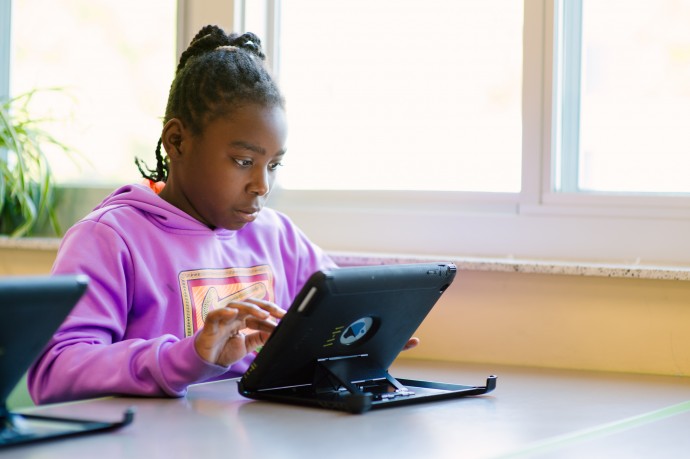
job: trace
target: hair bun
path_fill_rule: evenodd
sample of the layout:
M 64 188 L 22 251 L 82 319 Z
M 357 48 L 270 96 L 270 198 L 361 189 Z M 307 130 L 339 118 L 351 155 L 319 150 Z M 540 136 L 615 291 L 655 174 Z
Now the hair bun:
M 192 40 L 189 46 L 182 54 L 177 69 L 177 73 L 181 70 L 189 59 L 194 56 L 198 56 L 215 50 L 219 48 L 230 47 L 241 49 L 263 60 L 265 59 L 265 55 L 262 50 L 261 41 L 254 33 L 249 32 L 239 35 L 234 33 L 227 35 L 220 27 L 213 25 L 206 25 L 195 36 Z
M 247 32 L 239 36 L 231 37 L 231 44 L 251 53 L 263 60 L 265 57 L 261 45 L 261 41 L 258 36 L 251 32 Z

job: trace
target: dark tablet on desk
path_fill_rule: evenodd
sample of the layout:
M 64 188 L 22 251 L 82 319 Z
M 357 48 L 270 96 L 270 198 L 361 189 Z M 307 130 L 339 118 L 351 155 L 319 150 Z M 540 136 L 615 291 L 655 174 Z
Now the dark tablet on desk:
M 0 448 L 41 440 L 115 428 L 131 421 L 131 413 L 126 414 L 127 419 L 121 423 L 101 422 L 59 418 L 9 412 L 6 399 L 87 289 L 88 277 L 80 275 L 64 275 L 59 276 L 5 277 L 0 279 L 0 376 Z
M 0 324 L 0 402 L 5 403 L 10 393 L 85 291 L 89 280 L 84 277 L 66 276 L 10 277 L 0 278 L 0 314 L 2 318 Z
M 495 388 L 495 377 L 489 377 L 486 387 L 470 386 L 424 381 L 395 379 L 387 372 L 390 366 L 427 315 L 455 278 L 457 270 L 454 264 L 444 262 L 340 268 L 316 273 L 309 279 L 268 341 L 239 382 L 240 393 L 250 398 L 360 412 L 370 409 L 487 393 Z

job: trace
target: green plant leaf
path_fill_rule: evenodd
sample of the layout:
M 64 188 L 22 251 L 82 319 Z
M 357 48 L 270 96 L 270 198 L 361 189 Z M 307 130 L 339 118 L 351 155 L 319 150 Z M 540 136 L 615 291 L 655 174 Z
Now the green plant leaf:
M 36 89 L 0 103 L 0 232 L 15 237 L 31 234 L 37 223 L 43 221 L 48 223 L 57 235 L 61 234 L 55 211 L 56 201 L 55 184 L 51 167 L 44 149 L 49 146 L 56 148 L 75 163 L 79 158 L 79 154 L 58 140 L 44 129 L 41 125 L 51 119 L 33 116 L 30 109 L 30 101 L 40 91 Z M 60 88 L 49 88 L 44 91 L 58 91 Z

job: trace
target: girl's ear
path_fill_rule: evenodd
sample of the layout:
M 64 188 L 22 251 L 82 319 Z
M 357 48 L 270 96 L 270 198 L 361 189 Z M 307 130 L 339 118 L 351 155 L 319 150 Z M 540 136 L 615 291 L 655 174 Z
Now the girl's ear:
M 167 154 L 171 161 L 173 161 L 179 158 L 184 150 L 183 146 L 184 142 L 188 135 L 188 133 L 182 121 L 176 118 L 171 118 L 165 125 L 162 132 L 162 142 Z

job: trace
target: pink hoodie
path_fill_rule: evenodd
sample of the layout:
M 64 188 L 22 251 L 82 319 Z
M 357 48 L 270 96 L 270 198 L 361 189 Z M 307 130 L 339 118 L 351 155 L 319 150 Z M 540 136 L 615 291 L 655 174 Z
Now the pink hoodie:
M 144 185 L 128 185 L 117 190 L 89 215 L 70 229 L 63 239 L 52 273 L 82 273 L 90 276 L 90 285 L 86 293 L 30 370 L 28 377 L 29 391 L 37 404 L 116 394 L 155 396 L 184 396 L 188 385 L 214 379 L 241 376 L 253 358 L 251 354 L 228 368 L 207 363 L 196 354 L 193 337 L 201 327 L 208 311 L 224 305 L 226 301 L 255 297 L 267 299 L 286 309 L 309 276 L 316 270 L 334 267 L 333 261 L 311 242 L 286 216 L 267 208 L 263 209 L 256 220 L 240 230 L 211 229 L 165 201 Z

